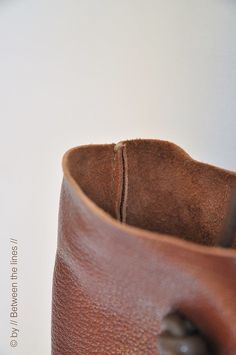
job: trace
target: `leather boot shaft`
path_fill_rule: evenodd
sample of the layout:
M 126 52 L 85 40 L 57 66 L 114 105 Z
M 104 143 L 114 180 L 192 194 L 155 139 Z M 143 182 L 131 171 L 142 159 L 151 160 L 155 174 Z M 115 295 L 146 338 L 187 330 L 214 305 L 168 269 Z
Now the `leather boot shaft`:
M 236 182 L 236 173 L 194 160 L 184 151 L 173 143 L 152 139 L 135 139 L 112 144 L 79 146 L 66 152 L 63 158 L 63 179 L 61 189 L 58 224 L 58 241 L 53 282 L 52 321 L 52 355 L 77 355 L 104 354 L 141 355 L 164 354 L 162 333 L 165 320 L 169 314 L 180 314 L 196 327 L 196 332 L 183 334 L 177 340 L 188 346 L 206 346 L 207 354 L 224 355 L 234 355 L 236 351 L 236 254 L 235 243 L 228 249 L 217 247 L 217 239 L 223 227 L 231 194 Z M 199 354 L 195 352 L 173 352 L 170 354 Z M 176 327 L 172 317 L 171 329 L 182 329 Z M 176 341 L 171 334 L 171 340 L 177 349 Z

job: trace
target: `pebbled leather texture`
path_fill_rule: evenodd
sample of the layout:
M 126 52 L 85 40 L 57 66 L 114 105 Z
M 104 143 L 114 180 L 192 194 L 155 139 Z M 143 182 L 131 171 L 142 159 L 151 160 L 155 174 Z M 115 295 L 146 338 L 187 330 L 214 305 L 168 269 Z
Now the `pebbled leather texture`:
M 116 144 L 86 145 L 73 148 L 66 152 L 63 158 L 63 177 L 61 189 L 58 223 L 58 243 L 54 271 L 52 295 L 52 355 L 88 355 L 92 354 L 107 355 L 145 355 L 160 354 L 158 343 L 162 321 L 168 313 L 179 311 L 195 324 L 208 343 L 211 355 L 236 355 L 236 245 L 228 249 L 214 246 L 222 228 L 232 190 L 236 183 L 236 173 L 196 161 L 179 147 L 172 143 L 155 139 L 134 139 L 120 142 Z

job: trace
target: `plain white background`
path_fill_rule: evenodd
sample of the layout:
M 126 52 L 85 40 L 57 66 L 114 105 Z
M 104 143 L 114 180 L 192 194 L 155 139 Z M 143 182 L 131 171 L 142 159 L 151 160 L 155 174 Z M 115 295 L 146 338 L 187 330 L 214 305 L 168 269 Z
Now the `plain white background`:
M 109 143 L 132 138 L 160 138 L 175 142 L 197 159 L 236 171 L 236 96 L 236 3 L 232 0 L 82 0 L 30 0 L 0 0 L 0 171 L 1 175 L 0 194 L 1 237 L 0 256 L 0 355 L 50 355 L 51 288 L 57 233 L 57 219 L 60 185 L 62 177 L 61 160 L 65 151 L 73 146 L 92 143 Z M 20 332 L 18 338 L 18 347 L 11 350 L 9 317 L 10 307 L 10 237 L 17 239 L 19 247 L 19 272 L 18 316 Z

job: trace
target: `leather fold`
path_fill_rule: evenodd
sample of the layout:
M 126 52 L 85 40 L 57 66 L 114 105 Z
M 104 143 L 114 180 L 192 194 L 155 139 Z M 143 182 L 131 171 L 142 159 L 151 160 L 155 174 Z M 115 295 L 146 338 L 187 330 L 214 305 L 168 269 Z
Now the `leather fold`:
M 162 320 L 169 312 L 180 311 L 197 325 L 208 341 L 214 354 L 225 355 L 234 355 L 236 347 L 236 281 L 236 245 L 229 249 L 218 248 L 215 244 L 222 227 L 231 194 L 236 182 L 236 173 L 194 160 L 179 147 L 172 143 L 155 139 L 136 139 L 109 144 L 78 146 L 67 151 L 63 158 L 63 170 L 58 221 L 58 240 L 53 281 L 52 306 L 52 355 L 129 354 L 159 354 L 158 343 Z

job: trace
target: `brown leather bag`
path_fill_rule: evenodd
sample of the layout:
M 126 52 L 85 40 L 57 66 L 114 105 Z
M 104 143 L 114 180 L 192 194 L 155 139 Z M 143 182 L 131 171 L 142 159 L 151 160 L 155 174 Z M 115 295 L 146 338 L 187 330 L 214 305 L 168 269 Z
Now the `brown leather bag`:
M 52 355 L 88 355 L 93 354 L 106 355 L 175 354 L 202 355 L 207 354 L 236 355 L 236 243 L 225 249 L 218 245 L 228 211 L 229 202 L 236 182 L 236 173 L 196 161 L 175 144 L 154 139 L 135 139 L 113 144 L 79 146 L 66 152 L 63 158 L 63 177 L 60 200 L 57 250 L 53 281 L 52 324 Z

